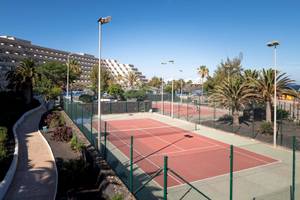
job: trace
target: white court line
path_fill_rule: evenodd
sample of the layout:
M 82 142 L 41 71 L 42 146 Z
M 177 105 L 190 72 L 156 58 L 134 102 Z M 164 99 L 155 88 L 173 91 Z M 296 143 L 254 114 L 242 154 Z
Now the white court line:
M 153 137 L 157 138 L 165 143 L 169 146 L 175 146 L 177 149 L 184 150 L 184 149 L 180 147 L 175 144 L 172 143 L 174 142 L 170 142 L 161 138 L 160 136 L 153 135 L 152 133 L 148 132 L 145 130 L 140 130 L 147 134 Z M 184 138 L 184 137 L 185 136 L 181 137 Z
M 155 154 L 150 157 L 162 156 L 160 155 L 167 155 L 165 154 L 169 155 L 167 156 L 172 155 L 186 152 L 186 154 L 189 154 L 189 152 L 196 153 L 200 153 L 208 151 L 212 151 L 222 149 L 222 148 L 211 149 L 210 148 L 220 147 L 218 146 L 220 145 L 213 145 L 215 146 L 210 146 L 199 148 L 194 148 L 185 150 L 177 151 L 168 152 L 159 154 Z M 204 149 L 209 149 L 211 150 L 202 151 L 204 150 L 202 149 Z M 199 152 L 196 151 L 200 150 L 199 151 Z
M 149 161 L 151 163 L 156 167 L 159 169 L 161 169 L 161 167 L 156 164 L 152 161 L 146 157 L 143 156 L 140 152 L 135 149 L 132 149 L 145 159 Z M 170 173 L 169 176 L 177 182 L 177 183 L 182 184 L 182 182 L 172 175 Z M 115 136 L 124 144 L 130 148 L 130 145 L 125 142 L 119 137 L 114 134 L 113 135 Z
M 235 171 L 233 173 L 234 175 L 240 173 L 248 171 L 252 171 L 256 169 L 263 168 L 280 163 L 281 163 L 283 162 L 279 160 L 277 161 L 272 163 L 264 164 L 266 165 L 261 165 L 257 166 L 244 169 Z M 189 182 L 190 184 L 194 184 L 203 182 L 207 181 L 221 177 L 226 176 L 228 176 L 229 172 L 227 173 L 226 173 L 219 175 L 206 178 Z M 184 183 L 182 184 L 168 187 L 168 189 L 180 187 L 184 185 L 186 185 L 186 183 Z
M 110 131 L 109 130 L 107 131 L 111 133 L 118 132 L 123 132 L 132 131 L 147 130 L 157 129 L 164 128 L 171 128 L 173 127 L 169 125 L 169 126 L 154 127 L 139 128 L 127 129 L 126 129 L 116 130 L 118 129 Z

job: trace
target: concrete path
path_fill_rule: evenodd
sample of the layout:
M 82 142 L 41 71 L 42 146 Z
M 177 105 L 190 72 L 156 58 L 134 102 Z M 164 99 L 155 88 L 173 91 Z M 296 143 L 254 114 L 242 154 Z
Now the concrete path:
M 46 110 L 43 106 L 41 108 L 27 117 L 26 117 L 17 130 L 19 141 L 19 156 L 18 163 L 16 171 L 14 178 L 6 195 L 4 199 L 11 200 L 13 199 L 16 200 L 20 199 L 25 200 L 32 200 L 36 199 L 41 200 L 51 200 L 55 198 L 56 189 L 57 181 L 57 174 L 55 162 L 54 158 L 52 154 L 51 150 L 41 134 L 38 131 L 38 126 L 41 116 Z

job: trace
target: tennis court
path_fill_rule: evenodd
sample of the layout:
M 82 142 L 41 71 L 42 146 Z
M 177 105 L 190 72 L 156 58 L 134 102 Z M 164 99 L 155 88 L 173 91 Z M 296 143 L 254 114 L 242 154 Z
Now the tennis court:
M 138 165 L 143 171 L 150 175 L 163 167 L 163 156 L 167 155 L 169 158 L 169 163 L 168 167 L 178 173 L 188 181 L 192 182 L 222 175 L 229 173 L 229 145 L 207 137 L 173 126 L 164 123 L 151 118 L 143 118 L 145 119 L 113 120 L 107 121 L 108 127 L 108 140 L 125 155 L 129 158 L 130 150 L 130 136 L 134 136 L 134 153 L 133 151 L 134 164 Z M 234 172 L 271 164 L 277 162 L 277 160 L 246 150 L 237 147 L 234 151 Z M 182 181 L 171 174 L 168 178 L 168 187 L 172 187 L 184 184 Z M 161 175 L 153 179 L 161 186 L 163 186 L 163 176 Z M 97 129 L 97 124 L 94 122 L 94 128 Z
M 228 110 L 218 108 L 210 107 L 206 105 L 200 105 L 202 106 L 192 104 L 184 103 L 174 102 L 173 107 L 173 112 L 174 116 L 179 118 L 182 117 L 193 117 L 197 118 L 201 117 L 202 120 L 209 120 L 221 117 L 222 116 L 228 114 Z M 167 101 L 163 102 L 156 102 L 152 103 L 152 108 L 153 108 L 157 109 L 165 114 L 170 115 L 171 115 L 172 109 L 172 103 Z

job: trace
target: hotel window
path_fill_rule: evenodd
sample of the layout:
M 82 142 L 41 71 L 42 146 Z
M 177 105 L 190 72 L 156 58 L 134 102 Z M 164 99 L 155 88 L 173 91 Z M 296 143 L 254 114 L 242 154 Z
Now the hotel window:
M 1 45 L 4 45 L 4 43 L 1 43 Z
M 14 47 L 14 45 L 12 44 L 8 45 L 11 47 Z

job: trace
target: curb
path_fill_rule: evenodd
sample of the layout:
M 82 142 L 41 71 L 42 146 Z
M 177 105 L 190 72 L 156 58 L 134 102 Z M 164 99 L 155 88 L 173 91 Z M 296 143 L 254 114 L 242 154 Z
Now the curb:
M 17 133 L 17 129 L 24 119 L 26 117 L 32 113 L 40 109 L 44 106 L 42 103 L 41 105 L 33 109 L 28 111 L 22 115 L 14 125 L 13 128 L 13 133 L 15 141 L 15 145 L 13 159 L 7 172 L 4 178 L 0 184 L 0 199 L 3 199 L 6 194 L 13 179 L 15 174 L 18 162 L 19 150 L 19 142 Z
M 47 146 L 47 147 L 51 153 L 51 156 L 54 162 L 54 167 L 56 175 L 56 179 L 55 182 L 56 180 L 55 191 L 52 199 L 54 200 L 56 198 L 58 183 L 58 173 L 56 163 L 56 161 L 51 148 L 48 142 L 40 131 L 39 129 L 38 131 L 37 131 L 42 138 L 44 142 Z

